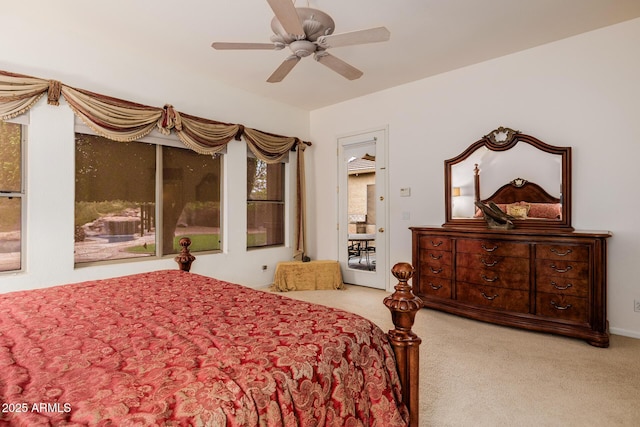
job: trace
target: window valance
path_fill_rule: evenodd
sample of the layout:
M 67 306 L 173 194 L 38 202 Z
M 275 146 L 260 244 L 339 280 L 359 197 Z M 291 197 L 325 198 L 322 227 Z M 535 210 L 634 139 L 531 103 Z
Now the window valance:
M 246 127 L 240 124 L 230 124 L 202 118 L 178 112 L 169 103 L 161 108 L 148 106 L 68 86 L 60 82 L 0 71 L 0 120 L 6 120 L 18 116 L 28 111 L 40 98 L 47 93 L 49 105 L 59 105 L 60 96 L 64 97 L 70 107 L 83 122 L 99 135 L 117 141 L 134 141 L 147 135 L 155 128 L 167 136 L 173 130 L 181 141 L 190 149 L 201 154 L 214 154 L 222 150 L 231 139 L 240 140 L 243 136 L 250 150 L 260 159 L 266 162 L 277 162 L 282 160 L 288 152 L 298 146 L 302 148 L 298 150 L 297 191 L 297 205 L 295 238 L 296 242 L 295 256 L 299 258 L 305 251 L 305 216 L 304 161 L 303 156 L 305 145 L 312 145 L 295 137 L 281 136 Z
M 0 119 L 7 120 L 18 116 L 29 110 L 43 95 L 49 91 L 50 86 L 57 86 L 55 82 L 36 78 L 0 71 Z M 49 100 L 49 104 L 58 105 L 56 101 Z
M 280 161 L 289 150 L 302 143 L 312 145 L 295 137 L 281 136 L 246 127 L 240 124 L 232 124 L 201 118 L 176 111 L 172 106 L 167 104 L 161 108 L 148 106 L 68 86 L 60 82 L 0 71 L 0 119 L 5 120 L 26 113 L 46 92 L 49 105 L 59 105 L 59 98 L 63 96 L 76 115 L 80 117 L 86 125 L 100 135 L 118 141 L 132 141 L 142 138 L 156 128 L 163 134 L 169 134 L 173 129 L 184 144 L 193 150 L 202 154 L 212 154 L 221 150 L 225 144 L 234 139 L 239 140 L 244 136 L 250 148 L 259 159 L 266 161 Z

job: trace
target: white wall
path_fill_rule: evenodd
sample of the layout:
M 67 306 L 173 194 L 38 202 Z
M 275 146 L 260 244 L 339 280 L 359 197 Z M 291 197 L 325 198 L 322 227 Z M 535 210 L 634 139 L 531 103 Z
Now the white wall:
M 444 221 L 443 160 L 459 155 L 470 144 L 499 126 L 507 126 L 537 137 L 550 144 L 573 146 L 573 224 L 576 229 L 611 230 L 615 236 L 609 240 L 609 265 L 608 316 L 612 333 L 640 337 L 640 313 L 633 312 L 633 300 L 640 300 L 640 221 L 637 214 L 640 210 L 637 188 L 640 177 L 640 53 L 640 19 L 631 21 L 430 78 L 311 112 L 311 139 L 315 145 L 309 158 L 310 193 L 315 195 L 309 221 L 316 237 L 310 244 L 311 255 L 320 258 L 337 258 L 337 234 L 325 232 L 335 229 L 337 211 L 335 189 L 337 184 L 336 137 L 342 134 L 389 125 L 390 265 L 400 261 L 411 261 L 411 235 L 408 227 L 414 225 L 441 225 Z M 400 188 L 411 187 L 411 197 L 400 197 Z M 410 213 L 410 220 L 403 220 L 402 212 Z
M 33 22 L 21 22 L 13 18 L 0 28 L 0 39 L 4 40 L 0 62 L 0 69 L 46 79 L 56 79 L 68 85 L 156 107 L 170 103 L 180 112 L 224 122 L 237 123 L 265 131 L 308 139 L 309 112 L 268 100 L 215 82 L 208 75 L 198 74 L 182 66 L 168 54 L 162 67 L 153 66 L 147 61 L 136 61 L 115 50 L 105 40 L 94 46 L 90 40 L 74 33 L 72 28 L 38 22 L 35 16 Z M 42 100 L 30 111 L 28 135 L 26 254 L 26 270 L 16 274 L 0 274 L 0 292 L 38 287 L 127 274 L 164 268 L 178 268 L 172 257 L 74 269 L 73 256 L 74 174 L 74 115 L 64 101 L 57 107 L 48 105 Z M 191 271 L 253 286 L 262 286 L 272 282 L 275 265 L 278 261 L 291 260 L 292 246 L 247 251 L 245 247 L 246 213 L 246 144 L 232 140 L 225 156 L 227 179 L 225 183 L 224 253 L 198 256 Z M 295 193 L 294 180 L 288 180 L 289 189 Z M 261 265 L 268 265 L 264 273 Z M 292 240 L 292 232 L 287 236 Z

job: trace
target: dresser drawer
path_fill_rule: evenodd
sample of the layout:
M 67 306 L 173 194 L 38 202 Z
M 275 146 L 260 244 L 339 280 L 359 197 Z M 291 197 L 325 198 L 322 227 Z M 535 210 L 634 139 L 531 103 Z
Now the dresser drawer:
M 535 257 L 539 259 L 550 259 L 570 261 L 585 261 L 589 259 L 589 247 L 582 245 L 562 245 L 538 244 L 535 247 Z
M 536 288 L 537 292 L 554 293 L 564 295 L 569 295 L 581 297 L 587 297 L 589 294 L 589 280 L 585 278 L 574 278 L 558 276 L 538 276 L 536 279 Z
M 420 277 L 418 294 L 426 296 L 433 296 L 443 298 L 451 298 L 451 280 L 438 277 L 424 275 Z
M 496 240 L 459 239 L 457 243 L 457 252 L 468 253 L 473 253 L 490 254 L 498 256 L 507 256 L 529 258 L 529 245 L 526 243 L 512 242 Z
M 438 277 L 444 279 L 452 279 L 452 269 L 451 265 L 444 264 L 439 261 L 429 261 L 425 262 L 420 262 L 420 276 L 427 276 Z
M 540 259 L 536 259 L 536 268 L 537 276 L 542 277 L 552 277 L 565 279 L 570 278 L 588 279 L 589 275 L 589 264 L 586 262 L 581 262 L 560 260 Z
M 456 281 L 467 282 L 480 285 L 485 285 L 500 288 L 520 289 L 528 292 L 529 288 L 529 274 L 516 274 L 505 271 L 501 272 L 486 268 L 468 268 L 460 267 L 456 269 Z
M 432 250 L 423 250 L 420 254 L 420 261 L 424 263 L 438 263 L 442 265 L 446 265 L 450 266 L 452 263 L 452 254 L 451 252 Z
M 459 268 L 477 268 L 491 270 L 499 272 L 509 272 L 517 274 L 529 275 L 529 271 L 530 267 L 528 258 L 521 258 L 498 256 L 490 254 L 466 253 L 457 253 L 456 258 L 456 266 Z
M 529 291 L 517 290 L 493 287 L 462 282 L 457 282 L 457 300 L 462 303 L 488 307 L 508 311 L 523 313 L 529 313 Z
M 542 316 L 551 318 L 583 323 L 589 322 L 588 299 L 579 297 L 545 293 L 539 292 L 536 297 L 536 314 Z
M 434 249 L 442 251 L 451 251 L 451 239 L 446 237 L 425 235 L 419 237 L 419 245 L 421 250 L 428 249 Z

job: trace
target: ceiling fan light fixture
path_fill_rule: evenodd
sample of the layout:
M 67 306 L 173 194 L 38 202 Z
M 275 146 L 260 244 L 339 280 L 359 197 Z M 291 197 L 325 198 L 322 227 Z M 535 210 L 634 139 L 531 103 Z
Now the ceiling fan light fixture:
M 384 27 L 380 27 L 337 34 L 334 35 L 335 23 L 329 15 L 319 10 L 307 7 L 296 8 L 290 0 L 267 0 L 275 15 L 271 21 L 271 28 L 273 32 L 270 43 L 239 43 L 217 42 L 212 43 L 212 48 L 221 50 L 238 49 L 262 49 L 279 50 L 288 46 L 293 54 L 286 58 L 266 81 L 272 83 L 280 82 L 295 66 L 302 58 L 314 54 L 315 60 L 349 80 L 353 80 L 361 77 L 364 72 L 325 51 L 330 48 L 385 41 L 389 40 L 390 32 Z
M 289 44 L 290 50 L 298 57 L 302 58 L 310 55 L 316 51 L 316 45 L 308 40 L 298 40 Z

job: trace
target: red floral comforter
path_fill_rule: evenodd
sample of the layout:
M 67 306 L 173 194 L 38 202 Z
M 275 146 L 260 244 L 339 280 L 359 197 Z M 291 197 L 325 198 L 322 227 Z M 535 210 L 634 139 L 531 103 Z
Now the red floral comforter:
M 169 270 L 0 295 L 0 425 L 25 426 L 55 425 L 146 426 L 404 426 L 408 417 L 402 402 L 393 353 L 384 333 L 371 322 L 353 314 L 177 270 Z

